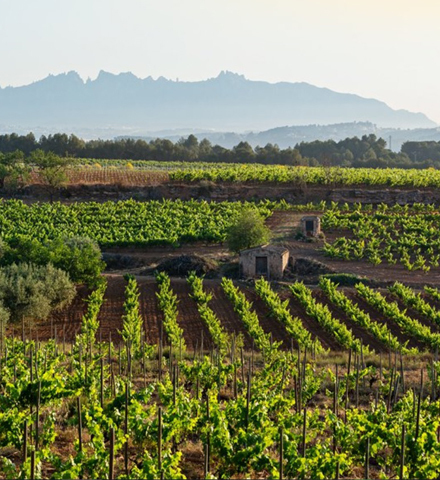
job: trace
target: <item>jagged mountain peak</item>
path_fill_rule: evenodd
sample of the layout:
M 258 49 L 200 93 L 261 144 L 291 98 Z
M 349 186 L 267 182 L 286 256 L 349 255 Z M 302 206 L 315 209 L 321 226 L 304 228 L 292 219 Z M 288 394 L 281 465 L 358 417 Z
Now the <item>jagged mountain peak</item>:
M 142 129 L 146 131 L 200 127 L 205 130 L 235 131 L 266 130 L 282 125 L 327 124 L 370 121 L 379 126 L 402 128 L 431 128 L 437 125 L 423 114 L 393 110 L 381 101 L 333 91 L 327 88 L 317 87 L 307 83 L 270 82 L 247 80 L 244 75 L 225 70 L 216 77 L 196 82 L 170 80 L 164 77 L 142 79 L 130 72 L 116 74 L 101 70 L 95 80 L 84 81 L 76 71 L 49 76 L 28 86 L 0 89 L 0 124 L 25 126 L 32 129 L 34 125 L 54 125 L 58 128 L 78 127 L 93 129 L 102 127 Z

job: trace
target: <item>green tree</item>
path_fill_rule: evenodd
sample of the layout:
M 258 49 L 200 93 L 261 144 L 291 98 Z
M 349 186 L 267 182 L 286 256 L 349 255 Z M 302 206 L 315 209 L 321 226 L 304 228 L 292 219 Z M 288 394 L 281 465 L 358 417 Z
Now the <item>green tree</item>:
M 105 263 L 102 261 L 100 248 L 96 242 L 86 237 L 73 237 L 69 238 L 61 238 L 50 241 L 44 244 L 37 240 L 28 238 L 20 239 L 10 245 L 6 244 L 0 239 L 0 261 L 1 265 L 10 265 L 14 263 L 32 263 L 38 265 L 46 265 L 50 263 L 54 266 L 68 273 L 71 280 L 77 283 L 85 283 L 92 287 L 97 285 L 101 274 L 105 267 Z
M 29 159 L 29 163 L 38 173 L 41 181 L 48 191 L 52 202 L 54 193 L 62 187 L 68 180 L 67 173 L 67 169 L 71 163 L 71 159 L 66 157 L 61 157 L 51 152 L 45 152 L 40 149 L 33 151 Z
M 230 227 L 227 234 L 227 243 L 230 250 L 236 253 L 244 249 L 251 248 L 269 242 L 271 235 L 270 229 L 264 224 L 264 218 L 260 215 L 258 211 L 249 208 L 243 210 L 236 220 Z
M 55 240 L 48 245 L 50 251 L 49 260 L 53 265 L 69 273 L 70 278 L 75 282 L 80 283 L 85 283 L 92 287 L 98 284 L 101 274 L 105 267 L 105 263 L 101 259 L 102 256 L 100 248 L 96 242 L 86 237 L 73 237 L 71 238 L 62 238 Z
M 243 163 L 253 163 L 256 157 L 255 153 L 251 145 L 247 141 L 242 141 L 232 149 L 233 154 L 236 162 Z
M 0 299 L 10 314 L 12 322 L 26 318 L 30 321 L 38 319 L 43 320 L 47 318 L 52 311 L 60 309 L 70 304 L 76 294 L 76 290 L 67 273 L 50 265 L 41 266 L 28 263 L 8 265 L 0 269 Z

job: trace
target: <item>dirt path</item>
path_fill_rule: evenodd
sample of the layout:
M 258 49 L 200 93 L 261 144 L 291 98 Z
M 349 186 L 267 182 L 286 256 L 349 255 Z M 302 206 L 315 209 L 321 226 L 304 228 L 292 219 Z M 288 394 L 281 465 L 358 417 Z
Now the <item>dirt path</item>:
M 327 332 L 326 332 L 316 320 L 307 314 L 304 308 L 290 293 L 286 292 L 282 297 L 282 300 L 289 299 L 289 309 L 292 315 L 300 318 L 305 328 L 311 333 L 312 339 L 318 339 L 324 348 L 339 352 L 342 349 L 338 342 Z
M 205 280 L 204 285 L 207 291 L 211 293 L 213 297 L 209 304 L 211 308 L 216 314 L 225 330 L 231 334 L 242 335 L 245 349 L 248 350 L 252 348 L 253 342 L 243 323 L 236 312 L 235 312 L 231 303 L 226 296 L 220 284 L 217 280 Z
M 200 348 L 203 335 L 203 345 L 204 349 L 212 349 L 214 346 L 209 330 L 204 321 L 202 320 L 198 311 L 196 302 L 190 297 L 191 290 L 186 280 L 184 279 L 171 279 L 171 287 L 174 293 L 177 295 L 178 303 L 177 307 L 178 311 L 178 321 L 179 325 L 183 330 L 183 335 L 188 348 L 193 349 L 197 346 Z
M 276 342 L 281 342 L 282 348 L 287 349 L 291 348 L 292 343 L 295 348 L 297 348 L 297 343 L 287 331 L 284 325 L 279 321 L 271 316 L 269 309 L 252 288 L 243 288 L 242 290 L 245 294 L 248 300 L 253 303 L 253 308 L 257 313 L 260 324 L 265 333 L 271 335 L 272 340 Z

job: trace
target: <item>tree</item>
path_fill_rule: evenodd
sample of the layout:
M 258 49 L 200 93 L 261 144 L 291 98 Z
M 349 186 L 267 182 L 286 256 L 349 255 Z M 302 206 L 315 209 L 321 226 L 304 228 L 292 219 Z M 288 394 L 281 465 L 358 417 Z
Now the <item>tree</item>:
M 247 141 L 242 141 L 232 149 L 233 154 L 236 162 L 241 163 L 254 163 L 256 155 L 252 147 Z
M 61 238 L 54 241 L 48 246 L 50 251 L 49 261 L 55 266 L 69 273 L 70 277 L 74 282 L 81 283 L 85 283 L 91 286 L 96 286 L 101 274 L 105 267 L 100 249 L 96 242 L 86 237 L 73 237 L 71 238 Z
M 15 263 L 31 263 L 37 265 L 46 265 L 50 263 L 54 266 L 68 273 L 71 280 L 77 283 L 85 283 L 92 287 L 97 285 L 101 273 L 105 267 L 99 246 L 95 241 L 85 237 L 73 237 L 69 238 L 61 238 L 43 243 L 35 239 L 26 238 L 17 240 L 13 243 L 9 245 L 0 240 L 0 263 L 5 266 Z
M 264 224 L 264 219 L 257 210 L 249 208 L 243 210 L 234 223 L 229 227 L 227 235 L 227 242 L 230 250 L 236 253 L 244 249 L 250 248 L 267 243 L 270 239 L 271 234 L 270 229 Z
M 46 187 L 49 192 L 51 201 L 53 200 L 54 193 L 64 185 L 68 181 L 67 173 L 67 169 L 71 161 L 69 158 L 63 158 L 51 152 L 45 152 L 40 149 L 33 151 L 29 160 L 30 164 L 37 170 L 43 185 Z
M 67 273 L 50 265 L 40 266 L 26 263 L 8 265 L 0 269 L 0 298 L 5 308 L 9 311 L 12 321 L 29 319 L 29 321 L 37 319 L 42 320 L 46 319 L 52 311 L 60 309 L 70 304 L 77 293 L 75 287 L 70 280 Z
M 4 154 L 0 152 L 0 188 L 4 188 L 6 182 L 13 186 L 22 185 L 29 176 L 30 171 L 28 166 L 25 164 L 23 152 L 17 150 L 14 152 Z
M 211 143 L 208 139 L 204 139 L 200 142 L 198 150 L 199 154 L 198 156 L 200 161 L 208 161 L 212 160 L 213 150 L 213 148 Z

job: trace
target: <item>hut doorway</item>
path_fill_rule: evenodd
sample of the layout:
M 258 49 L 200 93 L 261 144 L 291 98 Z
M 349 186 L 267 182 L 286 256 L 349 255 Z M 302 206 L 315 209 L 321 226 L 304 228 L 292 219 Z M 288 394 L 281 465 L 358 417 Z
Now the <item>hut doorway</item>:
M 267 276 L 268 270 L 268 257 L 257 256 L 256 259 L 256 276 Z
M 306 220 L 305 225 L 305 230 L 307 235 L 313 235 L 315 228 L 314 221 L 312 220 Z

